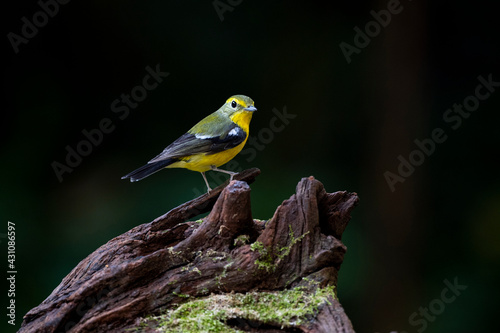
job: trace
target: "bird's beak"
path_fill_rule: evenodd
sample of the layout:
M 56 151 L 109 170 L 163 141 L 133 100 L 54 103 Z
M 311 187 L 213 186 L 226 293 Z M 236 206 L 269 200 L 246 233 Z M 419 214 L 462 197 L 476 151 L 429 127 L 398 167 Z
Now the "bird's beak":
M 244 110 L 251 111 L 253 112 L 257 110 L 254 106 L 249 106 L 245 108 L 244 109 Z

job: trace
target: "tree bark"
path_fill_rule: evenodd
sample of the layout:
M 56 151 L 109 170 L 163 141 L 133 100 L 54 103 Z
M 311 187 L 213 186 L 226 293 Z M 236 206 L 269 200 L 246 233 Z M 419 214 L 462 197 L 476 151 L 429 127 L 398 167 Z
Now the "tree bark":
M 178 207 L 151 222 L 138 226 L 106 243 L 79 263 L 44 302 L 26 314 L 19 332 L 121 332 L 136 325 L 141 317 L 154 314 L 184 302 L 187 295 L 192 299 L 218 293 L 258 291 L 277 291 L 303 284 L 305 277 L 319 282 L 318 287 L 337 284 L 337 276 L 347 248 L 340 240 L 350 218 L 350 213 L 359 200 L 355 193 L 339 192 L 327 193 L 320 182 L 311 177 L 302 179 L 297 186 L 296 193 L 278 207 L 273 217 L 267 222 L 252 219 L 249 184 L 260 172 L 257 168 L 241 172 L 229 185 L 223 184 L 211 192 Z M 329 303 L 325 303 L 307 323 L 293 328 L 294 332 L 354 332 L 351 324 L 337 299 L 332 297 Z M 270 323 L 263 323 L 260 331 L 258 323 L 253 323 L 251 332 L 270 332 Z M 201 223 L 185 221 L 211 209 L 210 213 Z M 251 248 L 258 241 L 268 251 L 265 259 L 263 253 Z M 245 241 L 240 241 L 240 235 L 246 235 Z M 268 267 L 261 267 L 261 262 L 267 262 Z M 286 248 L 288 253 L 279 252 Z

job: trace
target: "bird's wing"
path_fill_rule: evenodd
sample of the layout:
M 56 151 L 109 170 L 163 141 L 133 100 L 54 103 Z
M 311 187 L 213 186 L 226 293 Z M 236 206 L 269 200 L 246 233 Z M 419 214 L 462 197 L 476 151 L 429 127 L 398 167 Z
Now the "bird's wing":
M 201 153 L 212 154 L 236 147 L 246 139 L 247 134 L 243 129 L 233 122 L 229 121 L 221 126 L 219 122 L 217 130 L 206 131 L 201 133 L 194 133 L 195 126 L 190 131 L 183 135 L 163 150 L 163 152 L 148 162 L 149 164 L 171 158 L 179 158 Z

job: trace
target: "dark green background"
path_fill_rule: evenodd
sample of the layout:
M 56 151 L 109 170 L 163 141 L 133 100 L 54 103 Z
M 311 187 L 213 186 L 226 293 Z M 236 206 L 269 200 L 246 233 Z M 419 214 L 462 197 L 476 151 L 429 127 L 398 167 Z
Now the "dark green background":
M 249 161 L 242 155 L 235 159 L 242 168 L 259 167 L 263 172 L 252 186 L 252 206 L 254 218 L 269 219 L 278 205 L 292 194 L 299 178 L 314 175 L 329 191 L 346 190 L 359 193 L 361 200 L 342 239 L 349 249 L 340 273 L 338 295 L 357 332 L 418 331 L 422 326 L 409 324 L 411 314 L 440 296 L 446 279 L 468 287 L 427 326 L 425 332 L 467 332 L 491 329 L 495 321 L 499 257 L 500 183 L 498 175 L 498 135 L 500 91 L 493 92 L 455 131 L 442 118 L 447 109 L 473 94 L 480 75 L 500 81 L 498 15 L 485 1 L 401 1 L 403 10 L 347 64 L 339 45 L 342 41 L 353 45 L 354 29 L 374 20 L 369 11 L 387 9 L 387 1 L 344 3 L 309 1 L 243 1 L 225 14 L 222 22 L 210 1 L 89 1 L 68 3 L 15 55 L 6 33 L 20 33 L 23 15 L 30 18 L 41 9 L 34 0 L 5 4 L 2 11 L 4 60 L 0 141 L 1 157 L 0 232 L 5 234 L 8 220 L 17 223 L 17 325 L 28 310 L 42 302 L 79 261 L 111 238 L 151 220 L 205 190 L 201 175 L 184 170 L 167 170 L 134 184 L 119 178 L 149 160 L 203 117 L 216 110 L 232 94 L 245 94 L 253 98 L 258 109 L 251 124 L 251 136 L 270 126 L 274 107 L 297 116 Z M 406 158 L 417 148 L 413 140 L 429 138 L 434 128 L 444 129 L 448 137 L 393 193 L 384 178 L 384 171 L 397 172 L 399 154 Z M 95 129 L 103 118 L 110 118 L 116 127 L 60 183 L 50 165 L 54 161 L 64 162 L 67 144 L 74 148 L 84 138 L 81 131 Z M 171 74 L 121 121 L 111 110 L 111 102 L 141 83 L 149 65 Z M 2 332 L 11 329 L 2 311 Z M 5 310 L 7 287 L 1 293 Z M 2 253 L 6 253 L 5 238 L 1 238 Z

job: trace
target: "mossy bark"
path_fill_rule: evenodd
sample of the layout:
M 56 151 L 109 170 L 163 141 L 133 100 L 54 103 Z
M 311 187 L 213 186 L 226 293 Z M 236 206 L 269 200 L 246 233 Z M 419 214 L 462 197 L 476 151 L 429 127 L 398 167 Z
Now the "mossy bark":
M 26 314 L 20 332 L 120 332 L 138 325 L 142 317 L 160 313 L 190 299 L 227 292 L 276 291 L 304 285 L 306 281 L 315 281 L 315 288 L 337 285 L 337 276 L 347 248 L 340 239 L 350 218 L 350 213 L 359 200 L 355 193 L 339 192 L 327 193 L 320 182 L 311 177 L 302 179 L 297 186 L 296 193 L 282 203 L 269 221 L 252 220 L 249 183 L 261 172 L 256 168 L 241 172 L 228 186 L 221 186 L 211 192 L 178 207 L 149 223 L 138 226 L 111 240 L 79 263 L 44 302 Z M 298 325 L 292 325 L 284 328 L 299 332 L 354 332 L 337 298 L 332 298 L 319 308 L 316 315 Z M 283 327 L 283 323 L 269 323 L 252 320 L 251 332 L 269 331 L 271 324 Z M 187 221 L 206 211 L 211 213 L 200 223 Z M 237 322 L 244 323 L 246 318 L 235 318 Z

